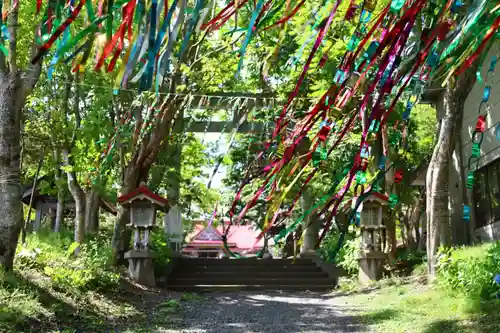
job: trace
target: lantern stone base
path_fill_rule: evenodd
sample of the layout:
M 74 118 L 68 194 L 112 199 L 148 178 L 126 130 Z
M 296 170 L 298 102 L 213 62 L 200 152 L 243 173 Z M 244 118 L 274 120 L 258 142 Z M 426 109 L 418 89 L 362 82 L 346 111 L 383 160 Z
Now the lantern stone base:
M 128 272 L 131 279 L 136 282 L 143 285 L 151 287 L 156 287 L 156 283 L 154 271 L 153 260 L 153 253 L 149 251 L 142 251 L 133 250 L 126 252 L 124 256 L 129 262 Z
M 358 279 L 360 283 L 366 285 L 373 281 L 377 281 L 381 279 L 383 274 L 383 266 L 387 259 L 387 255 L 380 251 L 361 251 L 358 259 L 359 271 L 358 275 Z

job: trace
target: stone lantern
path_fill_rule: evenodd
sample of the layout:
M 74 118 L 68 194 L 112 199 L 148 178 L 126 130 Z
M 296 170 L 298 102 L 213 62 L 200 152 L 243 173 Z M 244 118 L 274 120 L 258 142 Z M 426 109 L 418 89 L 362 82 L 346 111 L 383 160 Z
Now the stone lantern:
M 385 231 L 385 227 L 382 220 L 384 207 L 388 205 L 388 197 L 382 194 L 375 192 L 367 197 L 363 202 L 361 212 L 360 222 L 361 238 L 360 252 L 358 257 L 359 269 L 359 273 L 358 278 L 360 282 L 365 284 L 382 278 L 383 266 L 388 256 L 382 250 L 382 242 Z
M 129 262 L 129 275 L 135 281 L 142 284 L 150 286 L 155 286 L 155 278 L 152 260 L 154 255 L 149 251 L 149 234 L 155 225 L 156 213 L 157 210 L 164 210 L 168 209 L 168 201 L 147 188 L 143 182 L 138 188 L 118 198 L 118 202 L 124 207 L 129 209 L 130 215 L 130 223 L 126 226 L 133 228 L 134 234 L 133 249 L 125 253 L 125 257 Z

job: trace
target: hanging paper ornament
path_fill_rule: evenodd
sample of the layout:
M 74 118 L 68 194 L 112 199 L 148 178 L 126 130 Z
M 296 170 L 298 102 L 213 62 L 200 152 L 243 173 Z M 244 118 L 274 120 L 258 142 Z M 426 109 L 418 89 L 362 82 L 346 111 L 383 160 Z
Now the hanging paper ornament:
M 277 148 L 276 153 L 276 154 L 279 158 L 283 158 L 284 153 L 285 149 L 285 148 L 283 143 L 280 143 Z
M 356 14 L 356 12 L 359 7 L 357 6 L 358 5 L 352 4 L 347 11 L 345 16 L 346 20 L 350 20 L 353 19 Z
M 380 125 L 380 121 L 376 119 L 373 119 L 371 123 L 369 128 L 369 132 L 373 133 L 377 133 L 379 131 Z
M 364 54 L 364 58 L 368 59 L 367 60 L 371 59 L 376 52 L 380 44 L 380 43 L 376 41 L 372 41 Z
M 351 52 L 353 52 L 357 49 L 360 39 L 360 38 L 355 32 L 351 37 L 351 38 L 347 46 L 347 50 Z
M 397 195 L 395 194 L 391 194 L 389 197 L 388 203 L 389 201 L 389 206 L 390 208 L 394 208 L 398 203 L 399 200 Z
M 338 84 L 338 85 L 342 85 L 345 80 L 347 72 L 343 70 L 338 69 L 334 78 L 334 82 Z
M 357 211 L 355 214 L 355 222 L 356 226 L 360 227 L 358 226 L 360 226 L 361 216 L 361 212 Z
M 322 121 L 321 127 L 318 134 L 318 140 L 322 141 L 326 141 L 328 137 L 329 133 L 331 129 L 331 123 L 326 121 L 324 121 L 323 123 Z
M 360 156 L 365 159 L 369 158 L 369 145 L 366 143 L 364 143 L 361 149 Z
M 468 205 L 464 205 L 463 210 L 464 220 L 466 221 L 470 221 L 470 207 Z
M 405 110 L 402 115 L 403 120 L 408 120 L 410 116 L 412 108 L 413 108 L 413 103 L 412 103 L 409 101 L 408 100 Z
M 365 189 L 363 184 L 358 183 L 354 188 L 354 197 L 358 197 L 362 195 L 363 194 Z M 355 201 L 353 201 L 352 203 L 353 205 L 353 209 L 355 206 Z
M 486 127 L 485 120 L 485 115 L 480 115 L 478 117 L 475 129 L 476 132 L 480 132 L 481 133 L 485 131 L 485 125 Z
M 474 183 L 474 173 L 473 171 L 469 171 L 467 177 L 467 188 L 469 189 L 473 189 Z
M 403 171 L 401 170 L 397 170 L 394 175 L 394 182 L 396 183 L 400 183 L 403 179 Z
M 361 169 L 362 171 L 366 171 L 368 167 L 369 161 L 368 159 L 361 159 Z

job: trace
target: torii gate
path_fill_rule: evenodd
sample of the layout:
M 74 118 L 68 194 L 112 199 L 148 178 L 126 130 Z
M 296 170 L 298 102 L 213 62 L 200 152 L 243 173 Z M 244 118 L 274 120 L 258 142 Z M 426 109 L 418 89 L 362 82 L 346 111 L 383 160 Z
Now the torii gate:
M 198 133 L 221 133 L 224 131 L 232 131 L 236 129 L 238 133 L 260 133 L 267 128 L 274 128 L 274 122 L 269 123 L 257 122 L 249 122 L 242 118 L 248 116 L 248 111 L 254 108 L 275 107 L 275 99 L 274 94 L 263 93 L 259 94 L 247 93 L 208 93 L 204 95 L 194 96 L 190 104 L 193 105 L 199 105 L 202 98 L 208 98 L 208 103 L 205 103 L 200 109 L 207 108 L 219 110 L 231 107 L 227 100 L 228 98 L 242 99 L 246 100 L 246 104 L 240 109 L 234 111 L 230 120 L 226 121 L 192 121 L 184 117 L 184 110 L 180 110 L 173 131 L 175 133 L 183 133 L 187 132 Z M 165 217 L 165 232 L 171 236 L 171 243 L 174 243 L 174 251 L 178 251 L 182 242 L 182 221 L 181 212 L 177 205 L 180 195 L 180 183 L 178 177 L 169 177 L 170 181 L 170 187 L 168 190 L 168 196 L 169 200 L 172 204 L 170 211 Z M 180 174 L 181 168 L 181 162 L 182 144 L 178 143 L 169 148 L 172 149 L 172 161 L 171 166 L 175 169 L 174 174 Z

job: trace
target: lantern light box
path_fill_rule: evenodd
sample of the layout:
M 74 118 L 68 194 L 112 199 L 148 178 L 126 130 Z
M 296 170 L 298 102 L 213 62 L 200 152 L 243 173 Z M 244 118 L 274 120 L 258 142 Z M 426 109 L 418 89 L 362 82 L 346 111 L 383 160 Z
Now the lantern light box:
M 163 210 L 169 207 L 168 200 L 154 193 L 142 182 L 141 185 L 136 189 L 118 198 L 118 202 L 124 207 L 130 208 L 130 225 L 135 228 L 150 228 L 155 225 L 156 210 Z

